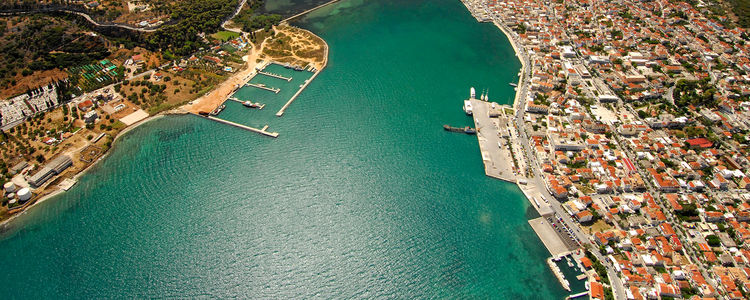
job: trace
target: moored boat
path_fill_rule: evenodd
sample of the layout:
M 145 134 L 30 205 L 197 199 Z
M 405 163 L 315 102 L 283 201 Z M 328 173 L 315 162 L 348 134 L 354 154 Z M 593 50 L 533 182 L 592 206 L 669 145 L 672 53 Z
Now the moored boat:
M 473 113 L 473 109 L 470 101 L 469 100 L 465 100 L 464 102 L 464 106 L 463 108 L 466 114 L 468 115 L 472 115 Z

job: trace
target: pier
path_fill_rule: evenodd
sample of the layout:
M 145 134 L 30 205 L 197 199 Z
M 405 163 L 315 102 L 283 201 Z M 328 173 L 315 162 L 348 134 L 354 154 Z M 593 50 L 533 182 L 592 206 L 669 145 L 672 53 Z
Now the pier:
M 562 272 L 556 264 L 554 263 L 552 258 L 548 258 L 547 261 L 548 265 L 551 269 L 565 290 L 569 292 L 571 291 L 569 283 L 565 278 L 564 274 Z
M 256 106 L 254 107 L 248 107 L 251 108 L 255 108 L 259 109 L 259 110 L 264 108 L 266 104 L 256 103 L 252 103 Z M 244 105 L 245 101 L 243 101 L 235 97 L 231 97 L 227 99 L 233 101 L 240 103 Z
M 276 132 L 268 132 L 267 130 L 269 126 L 265 125 L 262 129 L 259 129 L 244 125 L 240 124 L 230 121 L 218 118 L 211 116 L 205 116 L 205 118 L 221 123 L 222 123 L 243 129 L 271 137 L 276 138 L 280 135 Z
M 490 117 L 490 111 L 497 109 L 491 107 L 491 103 L 474 99 L 469 99 L 473 108 L 473 116 L 483 162 L 485 167 L 485 172 L 487 176 L 513 183 L 523 176 L 518 176 L 515 165 L 517 160 L 513 152 L 510 148 L 512 144 L 507 128 L 509 117 L 502 115 L 496 117 Z
M 293 77 L 284 77 L 284 76 L 259 70 L 258 73 L 264 75 L 275 78 L 285 80 L 288 82 L 291 82 L 292 78 Z
M 250 83 L 246 83 L 245 86 L 250 86 L 273 92 L 275 93 L 279 93 L 281 89 L 277 88 L 273 88 L 264 86 L 266 85 Z
M 547 220 L 543 216 L 535 219 L 529 220 L 528 222 L 552 256 L 556 257 L 568 252 L 570 251 L 567 246 Z
M 276 114 L 277 117 L 281 117 L 284 113 L 285 111 L 297 97 L 313 80 L 320 72 L 320 71 L 315 72 L 310 78 L 306 80 L 304 84 L 300 86 L 300 88 L 290 99 Z M 326 58 L 327 56 L 327 46 L 326 48 Z

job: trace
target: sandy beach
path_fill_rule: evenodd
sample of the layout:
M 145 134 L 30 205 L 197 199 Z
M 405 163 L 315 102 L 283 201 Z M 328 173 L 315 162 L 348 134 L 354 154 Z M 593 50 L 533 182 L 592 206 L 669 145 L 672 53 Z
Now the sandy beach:
M 202 111 L 205 112 L 210 112 L 223 103 L 235 90 L 236 86 L 246 83 L 251 76 L 256 72 L 256 68 L 260 63 L 258 60 L 263 49 L 265 42 L 264 42 L 258 47 L 253 47 L 248 55 L 243 58 L 247 64 L 246 68 L 239 71 L 210 92 L 194 100 L 192 104 L 188 104 L 182 107 L 185 110 L 191 113 L 197 114 Z

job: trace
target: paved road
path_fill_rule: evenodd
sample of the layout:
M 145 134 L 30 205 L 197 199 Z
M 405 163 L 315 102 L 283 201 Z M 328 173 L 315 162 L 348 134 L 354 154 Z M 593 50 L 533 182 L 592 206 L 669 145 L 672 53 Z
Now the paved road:
M 89 22 L 97 27 L 101 27 L 120 28 L 134 31 L 143 32 L 154 32 L 161 26 L 149 28 L 139 28 L 124 24 L 110 23 L 100 23 L 89 16 L 88 14 L 70 9 L 62 8 L 37 8 L 35 9 L 22 10 L 10 12 L 0 12 L 0 16 L 8 16 L 22 14 L 45 13 L 50 13 L 57 12 L 73 14 L 81 16 L 85 18 Z

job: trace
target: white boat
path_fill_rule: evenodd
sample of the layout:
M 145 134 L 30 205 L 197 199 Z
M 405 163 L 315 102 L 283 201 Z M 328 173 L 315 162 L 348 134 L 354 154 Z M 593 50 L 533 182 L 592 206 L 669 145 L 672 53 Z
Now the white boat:
M 509 83 L 509 85 L 513 87 L 517 87 L 517 84 L 515 83 L 511 83 L 513 82 Z
M 464 102 L 464 106 L 463 108 L 466 114 L 468 115 L 472 115 L 473 113 L 473 109 L 470 101 L 469 100 L 465 100 Z
M 470 92 L 470 99 L 475 99 L 475 95 L 476 96 L 474 87 L 471 87 Z

